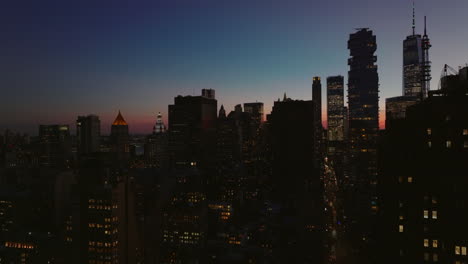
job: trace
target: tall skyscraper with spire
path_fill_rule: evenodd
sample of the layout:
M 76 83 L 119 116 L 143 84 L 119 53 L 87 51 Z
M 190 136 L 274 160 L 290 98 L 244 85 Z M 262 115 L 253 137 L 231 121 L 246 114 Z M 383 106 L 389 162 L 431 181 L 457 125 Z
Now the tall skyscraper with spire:
M 429 48 L 431 47 L 426 27 L 426 16 L 424 19 L 424 35 L 416 34 L 415 25 L 415 12 L 414 3 L 413 1 L 412 31 L 411 35 L 407 36 L 403 43 L 403 67 L 402 71 L 403 75 L 403 83 L 402 96 L 395 97 L 386 99 L 386 128 L 390 127 L 395 120 L 400 120 L 406 117 L 406 108 L 415 104 L 419 101 L 423 100 L 427 98 L 430 87 L 431 74 L 430 73 L 431 67 L 429 59 Z
M 406 38 L 403 42 L 403 95 L 405 96 L 416 97 L 422 99 L 427 96 L 427 92 L 423 90 L 423 58 L 422 39 L 421 35 L 415 33 L 415 18 L 414 1 L 413 3 L 412 34 L 406 37 Z

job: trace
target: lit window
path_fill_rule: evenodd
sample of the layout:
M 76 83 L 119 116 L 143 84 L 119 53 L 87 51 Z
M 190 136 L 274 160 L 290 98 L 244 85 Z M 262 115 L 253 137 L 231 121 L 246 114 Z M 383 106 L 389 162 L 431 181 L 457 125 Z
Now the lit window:
M 400 215 L 399 218 L 400 220 L 404 220 L 404 216 Z
M 468 129 L 463 129 L 463 135 L 468 135 Z
M 434 248 L 438 248 L 438 240 L 435 240 L 435 238 L 432 242 L 432 247 Z
M 467 247 L 463 246 L 462 248 L 461 246 L 461 254 L 465 256 L 467 255 Z
M 468 148 L 468 140 L 467 140 L 465 141 L 464 142 L 464 148 Z
M 428 147 L 431 148 L 432 146 L 432 142 L 430 141 L 428 141 Z
M 400 233 L 404 232 L 404 226 L 403 225 L 399 225 L 399 231 Z
M 431 135 L 432 133 L 432 129 L 431 128 L 427 128 L 427 135 Z
M 460 246 L 455 246 L 455 255 L 460 255 L 461 251 L 460 250 Z
M 413 178 L 412 177 L 408 177 L 407 181 L 409 182 L 407 183 L 412 183 L 413 182 Z
M 429 218 L 429 214 L 428 210 L 424 210 L 424 218 L 427 219 Z
M 449 140 L 446 141 L 446 146 L 447 148 L 451 148 L 452 146 L 452 142 Z
M 424 239 L 424 247 L 429 247 L 429 239 Z
M 437 211 L 432 211 L 432 219 L 437 219 Z
M 432 204 L 437 204 L 437 199 L 434 195 L 432 198 Z

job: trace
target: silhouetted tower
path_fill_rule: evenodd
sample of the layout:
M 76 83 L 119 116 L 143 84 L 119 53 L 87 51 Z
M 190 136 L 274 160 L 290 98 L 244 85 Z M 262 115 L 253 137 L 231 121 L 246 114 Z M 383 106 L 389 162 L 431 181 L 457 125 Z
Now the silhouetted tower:
M 320 76 L 313 77 L 312 90 L 312 99 L 314 106 L 314 140 L 315 166 L 319 167 L 319 163 L 321 160 L 322 140 L 323 136 L 322 115 L 322 105 L 321 100 L 322 102 L 321 89 L 322 89 Z
M 78 147 L 78 152 L 81 154 L 87 154 L 92 153 L 99 152 L 100 146 L 100 121 L 98 116 L 94 115 L 90 115 L 86 116 L 78 116 L 76 123 L 76 132 Z
M 422 40 L 421 35 L 415 33 L 415 19 L 414 2 L 413 4 L 412 35 L 407 36 L 403 43 L 403 95 L 409 97 L 414 97 L 420 100 L 424 98 L 427 94 L 423 91 L 423 57 Z
M 348 61 L 350 68 L 348 75 L 349 128 L 350 132 L 350 176 L 349 183 L 345 186 L 347 194 L 345 204 L 346 215 L 349 222 L 351 238 L 353 242 L 358 259 L 369 254 L 368 242 L 371 241 L 372 228 L 378 209 L 376 193 L 377 177 L 377 160 L 376 149 L 379 126 L 379 108 L 378 103 L 379 81 L 376 62 L 377 58 L 374 54 L 377 48 L 376 38 L 371 30 L 364 28 L 350 35 L 348 46 L 351 57 Z
M 110 138 L 112 146 L 112 150 L 114 153 L 117 160 L 121 162 L 126 162 L 129 158 L 129 132 L 128 125 L 119 111 L 118 115 L 112 124 Z

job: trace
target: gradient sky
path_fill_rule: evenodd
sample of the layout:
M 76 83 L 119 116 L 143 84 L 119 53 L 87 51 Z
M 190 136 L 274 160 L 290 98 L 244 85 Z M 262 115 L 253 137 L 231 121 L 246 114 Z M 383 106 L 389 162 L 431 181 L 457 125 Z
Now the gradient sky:
M 119 109 L 129 124 L 131 133 L 150 133 L 158 111 L 167 117 L 167 107 L 176 95 L 198 95 L 202 88 L 215 88 L 219 107 L 222 103 L 229 112 L 237 103 L 260 101 L 265 103 L 266 112 L 270 111 L 274 100 L 286 93 L 293 99 L 310 100 L 312 76 L 322 76 L 325 96 L 325 80 L 327 76 L 341 74 L 347 79 L 347 39 L 356 27 L 369 27 L 376 33 L 378 46 L 377 52 L 380 82 L 381 111 L 386 97 L 401 95 L 402 72 L 402 41 L 411 31 L 411 0 L 329 0 L 325 1 L 277 0 L 168 0 L 129 1 L 107 0 L 33 1 L 11 0 L 2 2 L 0 9 L 0 85 L 1 89 L 0 118 L 0 129 L 8 128 L 37 135 L 37 124 L 69 123 L 73 128 L 77 115 L 94 114 L 100 115 L 103 133 L 107 133 Z M 428 32 L 433 46 L 430 51 L 433 73 L 432 89 L 436 88 L 443 65 L 447 63 L 455 68 L 468 62 L 468 15 L 468 0 L 416 0 L 416 31 L 422 33 L 424 15 L 428 15 Z

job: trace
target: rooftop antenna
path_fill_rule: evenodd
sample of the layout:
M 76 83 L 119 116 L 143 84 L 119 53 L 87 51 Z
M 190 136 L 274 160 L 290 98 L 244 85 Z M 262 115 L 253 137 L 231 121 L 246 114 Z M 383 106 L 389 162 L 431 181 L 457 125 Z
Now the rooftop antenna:
M 415 33 L 415 3 L 413 0 L 413 7 L 412 12 L 413 10 L 412 23 L 412 32 L 414 37 Z
M 426 16 L 424 16 L 424 35 L 427 36 L 426 23 Z

